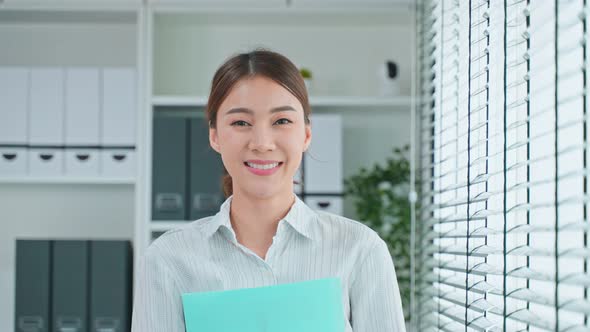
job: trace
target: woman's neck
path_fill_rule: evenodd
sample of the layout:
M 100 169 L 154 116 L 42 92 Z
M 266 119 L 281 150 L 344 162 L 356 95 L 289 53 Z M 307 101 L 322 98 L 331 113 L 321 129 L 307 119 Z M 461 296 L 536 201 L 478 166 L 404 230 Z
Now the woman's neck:
M 288 193 L 271 197 L 263 200 L 239 193 L 234 193 L 230 207 L 230 220 L 238 242 L 252 250 L 264 258 L 266 252 L 272 243 L 272 239 L 276 233 L 279 221 L 287 215 L 295 201 L 295 196 L 292 191 Z

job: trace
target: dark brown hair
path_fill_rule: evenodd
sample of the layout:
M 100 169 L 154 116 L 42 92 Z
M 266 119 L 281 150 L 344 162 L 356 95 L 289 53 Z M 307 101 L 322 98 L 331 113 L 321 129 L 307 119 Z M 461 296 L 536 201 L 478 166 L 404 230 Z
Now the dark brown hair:
M 265 49 L 259 48 L 250 52 L 237 54 L 227 59 L 216 71 L 212 80 L 211 89 L 205 110 L 207 118 L 209 122 L 209 127 L 216 128 L 217 114 L 220 106 L 235 84 L 242 79 L 257 76 L 262 76 L 271 79 L 285 88 L 299 100 L 303 107 L 305 123 L 310 124 L 309 117 L 311 113 L 306 86 L 300 73 L 298 68 L 286 57 L 278 53 Z M 222 180 L 222 185 L 225 196 L 228 197 L 233 194 L 232 181 L 231 177 L 224 166 L 224 174 Z

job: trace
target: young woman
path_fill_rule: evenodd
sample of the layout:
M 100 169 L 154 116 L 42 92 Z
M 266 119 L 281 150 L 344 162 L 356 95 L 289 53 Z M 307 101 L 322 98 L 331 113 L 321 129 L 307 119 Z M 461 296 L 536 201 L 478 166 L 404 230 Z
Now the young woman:
M 405 331 L 401 302 L 393 263 L 385 242 L 372 230 L 359 222 L 329 213 L 313 211 L 294 194 L 293 178 L 312 139 L 311 111 L 304 82 L 296 66 L 284 56 L 268 50 L 257 50 L 229 58 L 215 73 L 206 110 L 209 123 L 209 138 L 211 147 L 220 154 L 227 173 L 222 181 L 227 198 L 216 215 L 198 220 L 160 236 L 147 250 L 137 274 L 132 328 L 133 332 L 185 332 L 181 293 L 213 291 L 258 287 L 332 277 L 341 279 L 346 332 L 390 332 Z

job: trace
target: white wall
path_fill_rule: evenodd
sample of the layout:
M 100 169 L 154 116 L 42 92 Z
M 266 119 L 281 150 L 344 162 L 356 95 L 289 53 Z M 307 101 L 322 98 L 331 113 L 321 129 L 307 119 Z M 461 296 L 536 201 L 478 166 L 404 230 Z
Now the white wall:
M 0 54 L 0 65 L 69 66 L 87 66 L 92 65 L 111 66 L 125 66 L 134 65 L 136 61 L 135 43 L 135 26 L 130 24 L 113 23 L 107 24 L 94 23 L 81 25 L 28 23 L 0 23 L 0 43 L 2 47 Z
M 314 75 L 311 95 L 352 95 L 371 96 L 378 95 L 379 88 L 378 69 L 388 58 L 398 62 L 402 94 L 409 95 L 411 74 L 410 67 L 410 39 L 413 34 L 410 24 L 399 25 L 385 22 L 392 22 L 393 18 L 382 19 L 366 22 L 348 23 L 332 17 L 318 18 L 304 22 L 291 18 L 283 21 L 266 19 L 245 26 L 238 24 L 210 22 L 203 23 L 203 16 L 189 16 L 185 18 L 172 18 L 164 16 L 156 19 L 154 38 L 154 93 L 158 95 L 174 94 L 179 95 L 207 95 L 214 72 L 225 59 L 234 53 L 246 51 L 259 46 L 270 48 L 285 55 L 297 65 L 309 67 Z

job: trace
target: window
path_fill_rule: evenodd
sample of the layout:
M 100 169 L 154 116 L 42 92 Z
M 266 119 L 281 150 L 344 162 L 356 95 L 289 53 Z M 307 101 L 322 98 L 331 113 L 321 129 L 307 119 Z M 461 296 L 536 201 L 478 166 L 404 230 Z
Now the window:
M 418 3 L 418 122 L 420 138 L 417 169 L 419 204 L 416 226 L 416 278 L 415 331 L 590 331 L 588 289 L 590 278 L 587 268 L 590 251 L 587 245 L 588 217 L 587 131 L 587 9 L 586 1 L 474 0 L 425 0 Z

